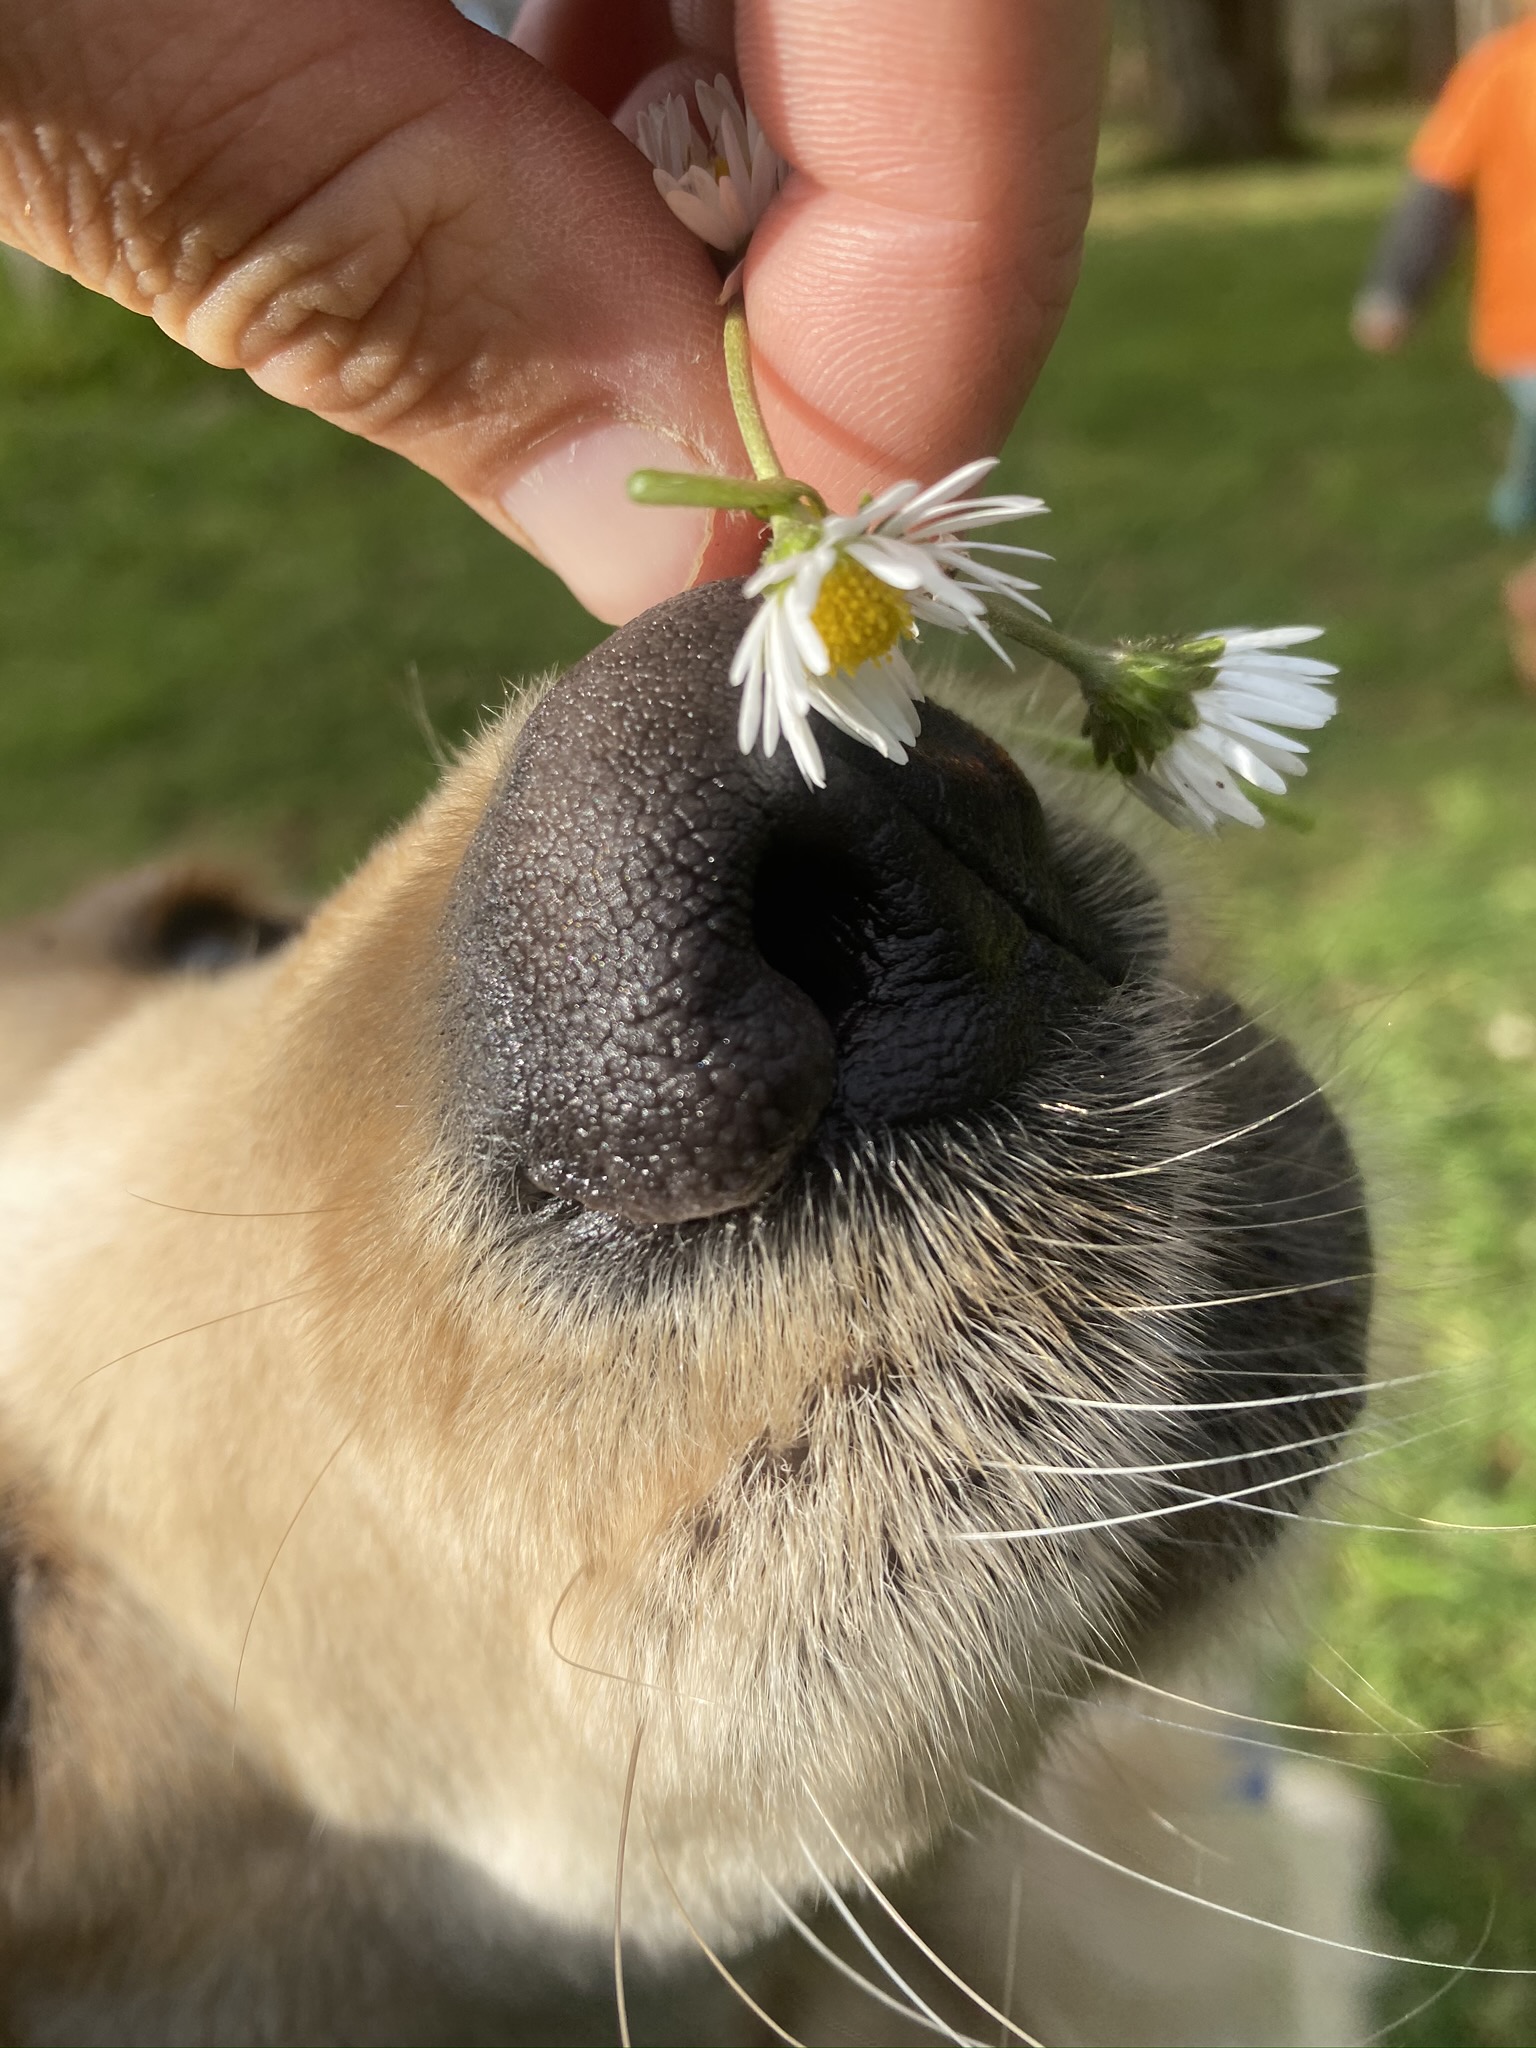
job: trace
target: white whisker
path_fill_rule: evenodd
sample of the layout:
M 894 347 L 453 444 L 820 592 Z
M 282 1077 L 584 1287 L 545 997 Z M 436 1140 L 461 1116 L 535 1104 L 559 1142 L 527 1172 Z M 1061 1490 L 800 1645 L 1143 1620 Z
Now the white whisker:
M 149 1350 L 233 1320 L 303 1298 L 313 1291 L 309 1285 L 296 1290 L 233 1310 L 168 1333 L 122 1352 L 86 1372 L 71 1387 L 72 1393 L 101 1373 Z
M 1119 1317 L 1140 1317 L 1242 1305 L 1266 1300 L 1287 1299 L 1340 1287 L 1361 1285 L 1373 1279 L 1371 1272 L 1352 1272 L 1330 1276 L 1325 1279 L 1241 1292 L 1218 1297 L 1196 1297 L 1180 1300 L 1107 1307 L 1105 1313 Z
M 1089 1184 L 1141 1178 L 1162 1173 L 1171 1167 L 1222 1149 L 1271 1126 L 1322 1097 L 1322 1088 L 1315 1087 L 1287 1103 L 1284 1107 L 1199 1144 L 1149 1163 L 1095 1172 L 1080 1172 L 1073 1177 Z
M 1453 1740 L 1454 1736 L 1473 1734 L 1499 1728 L 1502 1724 L 1496 1722 L 1477 1724 L 1443 1730 L 1427 1729 L 1399 1709 L 1329 1641 L 1319 1638 L 1321 1644 L 1366 1691 L 1374 1696 L 1386 1713 L 1401 1723 L 1407 1734 L 1396 1733 L 1367 1713 L 1362 1703 L 1355 1700 L 1318 1668 L 1314 1661 L 1309 1666 L 1310 1673 L 1332 1691 L 1355 1712 L 1363 1714 L 1382 1730 L 1384 1737 L 1402 1742 L 1413 1754 L 1409 1737 L 1436 1739 L 1463 1755 L 1480 1758 L 1482 1754 L 1475 1744 Z
M 851 1852 L 813 1795 L 807 1794 L 835 1844 L 878 1905 L 930 1963 L 969 2000 L 988 2016 L 999 2023 L 1025 2048 L 1043 2048 L 1041 2044 L 985 1999 L 956 1972 L 912 1927 Z
M 651 1853 L 676 1910 L 692 1938 L 706 1959 L 746 2007 L 788 2048 L 806 2048 L 804 2044 L 779 2024 L 745 1989 L 702 1935 L 683 1903 L 659 1855 L 649 1821 L 642 1806 L 641 1815 Z
M 237 1718 L 240 1686 L 247 1653 L 258 1610 L 279 1559 L 297 1524 L 321 1483 L 362 1426 L 360 1420 L 352 1426 L 335 1446 L 314 1476 L 285 1528 L 262 1577 L 245 1629 L 238 1658 L 231 1700 L 231 1715 Z
M 1356 1432 L 1348 1428 L 1321 1435 L 1206 1457 L 1147 1464 L 1068 1465 L 1006 1460 L 981 1460 L 981 1469 L 1013 1472 L 1030 1477 L 1098 1478 L 1128 1476 L 1153 1476 L 1207 1469 L 1236 1463 L 1244 1464 L 1346 1440 Z
M 965 2041 L 966 2037 L 960 2036 L 940 2022 L 927 2021 L 918 2007 L 892 1995 L 867 1978 L 821 1939 L 795 1911 L 772 1884 L 764 1880 L 765 1887 L 789 1923 L 821 1958 L 873 2000 L 912 2023 L 927 2026 L 949 2041 Z M 887 1958 L 878 1954 L 877 1959 L 885 1970 L 912 1997 L 916 1997 L 899 1977 Z
M 1342 1732 L 1368 1736 L 1371 1731 L 1342 1731 L 1335 1727 L 1318 1724 L 1301 1724 L 1278 1720 L 1220 1706 L 1163 1688 L 1135 1675 L 1122 1671 L 1063 1643 L 1056 1646 L 1084 1666 L 1113 1681 L 1158 1698 L 1227 1720 L 1233 1720 L 1282 1732 L 1304 1733 L 1324 1737 L 1338 1737 Z M 1460 1728 L 1442 1729 L 1418 1728 L 1416 1732 L 1427 1738 L 1445 1738 L 1469 1731 Z M 1353 1708 L 1357 1705 L 1340 1691 L 1339 1695 Z M 1394 1734 L 1392 1740 L 1402 1739 Z
M 613 1975 L 620 2043 L 620 2048 L 631 2048 L 623 1958 L 622 1909 L 627 1843 L 638 1764 L 646 1723 L 643 1718 L 637 1724 L 629 1758 L 622 1801 L 615 1867 L 613 1925 Z
M 1209 1899 L 1127 1866 L 1054 1828 L 974 1778 L 970 1781 L 977 1793 L 1040 1834 L 1105 1869 L 1164 1894 L 1216 1914 L 1285 1937 L 1371 1960 L 1439 1971 L 1524 1979 L 1536 1976 L 1536 1969 L 1443 1963 L 1433 1959 L 1373 1949 L 1270 1920 Z
M 1196 1413 L 1224 1413 L 1294 1405 L 1364 1393 L 1375 1395 L 1391 1389 L 1444 1379 L 1447 1375 L 1437 1370 L 1395 1376 L 1357 1388 L 1337 1383 L 1309 1392 L 1211 1402 L 1186 1402 L 1110 1400 L 1060 1394 L 1047 1387 L 1031 1387 L 1030 1400 L 1065 1408 L 1113 1414 L 1130 1413 L 1185 1414 Z
M 1370 2048 L 1423 2014 L 1451 1992 L 1469 1974 L 1491 1937 L 1495 1919 L 1495 1907 L 1490 1903 L 1482 1932 L 1469 1958 L 1456 1968 L 1455 1972 L 1407 2012 L 1397 2016 L 1386 2025 L 1365 2037 L 1361 2048 Z
M 911 2002 L 912 2009 L 908 2014 L 959 2048 L 981 2048 L 977 2044 L 948 2025 L 900 1974 L 857 1918 L 813 1857 L 802 1838 L 798 1841 L 802 1855 L 821 1885 L 825 1896 L 843 1922 L 876 1964 Z
M 1006 1953 L 1002 2005 L 1005 2012 L 1010 2012 L 1013 2006 L 1015 1989 L 1024 1875 L 1022 1864 L 1015 1864 L 1010 1883 L 1008 1939 Z M 998 2048 L 1008 2048 L 1007 2029 L 1002 2029 L 999 2034 Z
M 1142 1724 L 1252 1748 L 1268 1753 L 1309 1761 L 1317 1761 L 1315 1754 L 1302 1747 L 1228 1729 L 1209 1728 L 1139 1711 L 1124 1704 L 1104 1702 L 1105 1710 L 1122 1712 Z M 1426 1782 L 1423 1772 L 1399 1771 L 1358 1759 L 1328 1756 L 1329 1767 L 1421 1786 Z
M 1157 1521 L 1224 1506 L 1247 1507 L 1250 1511 L 1328 1526 L 1327 1518 L 1269 1507 L 1253 1500 L 1251 1496 L 1293 1485 L 1310 1474 L 1290 1473 L 1222 1493 L 1208 1494 L 1167 1481 L 1171 1489 L 1188 1497 L 1177 1502 L 1076 1523 L 1043 1524 L 1027 1529 L 954 1532 L 948 1540 L 967 1544 L 1047 1540 Z M 1327 1469 L 1331 1474 L 1399 1450 L 1400 1445 L 1379 1445 L 1337 1461 Z M 1423 1432 L 1416 1442 L 1456 1428 L 1448 1423 Z M 1420 1534 L 1425 1532 L 1382 1525 L 1389 1534 Z M 1378 1525 L 1343 1522 L 1342 1527 L 1375 1529 Z

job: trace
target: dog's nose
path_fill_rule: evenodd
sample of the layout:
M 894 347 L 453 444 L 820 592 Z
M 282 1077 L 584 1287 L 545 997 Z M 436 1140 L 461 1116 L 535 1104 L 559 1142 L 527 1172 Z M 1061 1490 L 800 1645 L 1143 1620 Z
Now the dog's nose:
M 921 742 L 900 768 L 821 723 L 827 787 L 808 789 L 785 749 L 771 760 L 739 753 L 728 668 L 752 607 L 730 583 L 687 593 L 621 630 L 550 689 L 528 719 L 458 875 L 450 921 L 452 1054 L 459 1101 L 473 1149 L 526 1186 L 646 1225 L 701 1218 L 749 1205 L 774 1186 L 814 1133 L 920 1122 L 983 1107 L 1017 1085 L 1047 1034 L 1102 997 L 1115 969 L 1059 881 L 1040 804 L 1007 754 L 955 716 L 928 706 Z

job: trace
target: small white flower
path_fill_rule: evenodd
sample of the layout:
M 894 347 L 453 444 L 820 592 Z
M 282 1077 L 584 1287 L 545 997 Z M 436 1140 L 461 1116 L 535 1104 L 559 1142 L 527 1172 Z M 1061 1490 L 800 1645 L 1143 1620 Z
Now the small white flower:
M 1286 778 L 1305 775 L 1307 744 L 1273 728 L 1321 729 L 1335 713 L 1337 700 L 1324 682 L 1338 673 L 1332 664 L 1279 651 L 1318 638 L 1320 627 L 1289 627 L 1255 631 L 1236 629 L 1200 637 L 1224 642 L 1213 681 L 1192 694 L 1199 723 L 1181 734 L 1132 780 L 1138 794 L 1169 821 L 1212 833 L 1223 818 L 1261 827 L 1265 816 L 1239 786 L 1242 780 L 1277 797 L 1286 793 Z
M 652 166 L 657 189 L 675 215 L 708 245 L 728 255 L 741 252 L 782 183 L 788 168 L 765 138 L 754 114 L 740 103 L 729 80 L 722 73 L 712 87 L 700 80 L 693 93 L 708 136 L 701 139 L 690 117 L 686 101 L 674 94 L 646 109 L 637 122 L 637 141 Z
M 977 635 L 1005 662 L 1012 663 L 986 624 L 986 599 L 992 594 L 1046 616 L 1027 594 L 1038 586 L 975 556 L 979 553 L 1043 558 L 1038 551 L 964 537 L 970 532 L 1046 511 L 1039 499 L 1014 496 L 965 497 L 965 493 L 994 467 L 994 458 L 971 462 L 926 490 L 911 481 L 894 485 L 850 516 L 828 516 L 781 539 L 744 587 L 748 596 L 762 598 L 732 661 L 731 679 L 742 691 L 738 736 L 744 754 L 761 738 L 764 754 L 772 756 L 782 734 L 809 785 L 824 786 L 826 769 L 807 716 L 812 709 L 891 760 L 902 763 L 920 728 L 914 706 L 924 696 L 904 650 L 922 622 Z
M 637 144 L 654 168 L 673 182 L 680 181 L 691 167 L 706 165 L 710 157 L 707 146 L 694 128 L 686 100 L 679 95 L 669 94 L 665 99 L 654 103 L 641 113 L 637 122 Z

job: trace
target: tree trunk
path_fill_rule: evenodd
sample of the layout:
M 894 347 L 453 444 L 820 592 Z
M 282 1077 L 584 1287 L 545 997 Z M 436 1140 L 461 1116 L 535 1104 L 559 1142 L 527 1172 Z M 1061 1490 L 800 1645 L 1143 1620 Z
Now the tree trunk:
M 1305 116 L 1325 108 L 1331 94 L 1334 70 L 1333 19 L 1335 0 L 1290 0 L 1287 16 L 1288 65 L 1293 106 Z M 1455 0 L 1446 0 L 1453 9 Z
M 1169 156 L 1183 162 L 1228 162 L 1296 154 L 1297 144 L 1291 125 L 1282 0 L 1145 0 L 1149 48 L 1159 89 L 1164 135 Z
M 1476 41 L 1506 24 L 1517 10 L 1502 0 L 1457 0 L 1459 43 L 1463 54 Z
M 1432 97 L 1439 91 L 1456 60 L 1458 52 L 1458 12 L 1456 0 L 1412 0 L 1408 18 L 1409 35 L 1408 58 L 1409 82 L 1415 93 L 1423 97 Z

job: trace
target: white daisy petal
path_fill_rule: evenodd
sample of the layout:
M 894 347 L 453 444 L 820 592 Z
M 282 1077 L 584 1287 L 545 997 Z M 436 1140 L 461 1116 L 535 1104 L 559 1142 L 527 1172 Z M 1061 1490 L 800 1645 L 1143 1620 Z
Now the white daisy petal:
M 653 165 L 679 179 L 691 164 L 703 162 L 706 154 L 705 145 L 693 127 L 686 101 L 680 95 L 670 94 L 665 99 L 645 109 L 637 119 L 636 129 L 638 146 Z
M 1182 734 L 1154 766 L 1154 772 L 1161 766 L 1166 778 L 1188 795 L 1192 796 L 1214 817 L 1225 815 L 1250 825 L 1262 825 L 1264 815 L 1246 798 L 1238 787 L 1236 775 L 1229 765 L 1212 756 L 1202 743 L 1198 730 L 1194 733 Z
M 1055 560 L 1048 552 L 1007 543 L 980 541 L 967 541 L 965 545 L 965 553 L 970 554 L 980 552 L 1011 555 L 1017 557 L 1046 561 Z
M 731 256 L 741 253 L 781 185 L 787 168 L 768 142 L 754 116 L 742 106 L 729 79 L 720 74 L 712 86 L 699 80 L 693 94 L 708 140 L 698 135 L 685 101 L 675 94 L 645 109 L 636 122 L 637 144 L 654 166 L 658 190 L 679 219 L 709 245 Z
M 1281 627 L 1260 631 L 1244 628 L 1198 638 L 1222 643 L 1215 660 L 1216 679 L 1192 691 L 1190 699 L 1199 721 L 1193 728 L 1179 733 L 1149 767 L 1131 778 L 1131 787 L 1160 813 L 1208 832 L 1226 818 L 1256 827 L 1264 822 L 1263 811 L 1244 793 L 1242 782 L 1276 797 L 1285 794 L 1288 782 L 1308 773 L 1308 744 L 1293 733 L 1319 729 L 1336 713 L 1337 697 L 1318 680 L 1336 675 L 1333 665 L 1281 650 L 1317 638 L 1319 628 Z
M 741 697 L 738 716 L 737 738 L 739 751 L 746 755 L 751 752 L 762 730 L 764 690 L 764 676 L 762 667 L 755 663 L 741 680 Z
M 1235 737 L 1206 726 L 1200 733 L 1207 752 L 1247 781 L 1271 794 L 1283 796 L 1286 788 L 1284 777 L 1254 750 Z
M 771 587 L 793 580 L 799 569 L 801 558 L 797 556 L 789 556 L 782 559 L 765 561 L 743 584 L 744 596 L 755 597 Z
M 1277 774 L 1293 778 L 1304 776 L 1308 771 L 1308 763 L 1304 754 L 1293 754 L 1282 750 L 1276 743 L 1281 736 L 1273 735 L 1268 743 L 1250 743 L 1250 751 L 1264 762 Z
M 906 523 L 919 519 L 941 506 L 946 506 L 996 467 L 997 458 L 979 458 L 963 466 L 927 488 L 918 491 L 906 508 L 903 523 L 897 530 L 904 531 Z
M 803 709 L 796 706 L 793 714 L 786 722 L 785 733 L 793 756 L 806 782 L 814 788 L 824 788 L 826 779 L 824 761 Z
M 1203 637 L 1222 638 L 1226 643 L 1226 651 L 1230 654 L 1238 654 L 1253 649 L 1275 649 L 1306 643 L 1323 636 L 1324 628 L 1312 626 L 1292 626 L 1258 630 L 1239 628 L 1228 629 Z
M 978 614 L 949 601 L 949 593 L 938 600 L 919 593 L 911 597 L 910 604 L 914 618 L 952 632 L 963 633 L 976 630 L 984 620 Z M 964 595 L 957 590 L 956 596 Z
M 1337 708 L 1336 700 L 1332 693 L 1309 687 L 1289 686 L 1283 691 L 1267 689 L 1239 690 L 1217 684 L 1221 703 L 1231 710 L 1265 721 L 1279 722 L 1303 730 L 1320 728 L 1334 716 Z
M 749 209 L 742 196 L 749 188 L 727 175 L 718 180 L 718 190 L 721 215 L 732 238 L 728 247 L 733 251 L 750 239 L 753 225 Z
M 1295 690 L 1304 694 L 1314 691 L 1327 692 L 1334 684 L 1337 672 L 1332 666 L 1320 663 L 1304 663 L 1296 658 L 1275 656 L 1265 658 L 1262 662 L 1248 658 L 1238 661 L 1219 660 L 1215 665 L 1219 681 L 1226 687 L 1254 690 L 1271 690 L 1283 698 Z
M 904 657 L 897 653 L 886 663 L 866 663 L 845 680 L 847 687 L 857 698 L 870 718 L 895 746 L 911 746 L 919 737 L 920 727 L 913 701 L 921 698 L 922 693 Z
M 1044 615 L 1026 594 L 1038 587 L 995 562 L 978 559 L 964 535 L 970 525 L 989 526 L 1044 510 L 1038 499 L 965 496 L 996 464 L 988 457 L 964 466 L 925 490 L 910 480 L 894 484 L 851 514 L 827 514 L 804 537 L 812 544 L 763 563 L 743 587 L 759 606 L 732 664 L 731 679 L 748 692 L 761 677 L 760 743 L 768 753 L 782 731 L 808 779 L 821 786 L 826 772 L 807 717 L 812 711 L 894 761 L 904 761 L 920 730 L 916 707 L 923 695 L 901 641 L 914 635 L 917 622 L 975 636 L 1010 668 L 1013 661 L 986 622 L 987 599 L 999 595 Z M 887 595 L 877 599 L 872 585 L 840 577 L 819 626 L 817 616 L 828 576 L 838 564 L 872 579 Z M 1274 772 L 1259 755 L 1257 738 L 1231 734 L 1230 744 L 1249 749 L 1265 774 Z M 738 725 L 745 745 L 757 711 L 744 700 Z M 707 96 L 699 104 L 711 125 L 730 118 Z M 977 543 L 999 554 L 1037 554 L 1002 543 Z
M 818 677 L 826 675 L 832 666 L 825 644 L 812 616 L 819 591 L 819 580 L 808 591 L 802 579 L 798 578 L 787 587 L 782 602 L 789 626 L 792 631 L 797 653 L 810 675 Z
M 1257 749 L 1274 748 L 1288 754 L 1305 754 L 1308 750 L 1305 742 L 1277 732 L 1256 721 L 1242 716 L 1223 705 L 1206 705 L 1201 707 L 1202 721 L 1205 725 L 1219 728 L 1242 740 L 1254 744 Z
M 1219 667 L 1222 678 L 1236 682 L 1258 682 L 1301 683 L 1327 687 L 1339 672 L 1334 665 L 1302 658 L 1278 655 L 1221 660 Z
M 707 198 L 699 195 L 682 182 L 662 183 L 666 174 L 658 170 L 654 175 L 668 206 L 689 230 L 709 245 L 725 252 L 734 246 L 720 206 L 718 186 L 713 186 Z
M 1157 772 L 1148 771 L 1133 780 L 1132 787 L 1145 796 L 1148 789 L 1159 791 L 1161 800 L 1153 805 L 1173 822 L 1210 834 L 1218 830 L 1220 815 L 1179 775 L 1176 764 L 1170 767 L 1165 760 Z
M 903 527 L 903 537 L 922 544 L 941 538 L 954 539 L 973 529 L 982 529 L 1037 515 L 1045 510 L 1039 501 L 1007 500 L 945 510 Z
M 813 687 L 810 704 L 834 725 L 887 758 L 904 760 L 905 754 L 900 738 L 887 731 L 883 720 L 871 714 L 846 674 L 840 673 L 826 685 Z
M 899 590 L 908 591 L 926 588 L 932 575 L 931 563 L 921 552 L 881 538 L 877 540 L 851 541 L 845 550 L 851 558 L 861 563 L 882 581 Z
M 915 481 L 905 480 L 892 485 L 868 501 L 847 523 L 850 531 L 865 533 L 884 525 L 890 533 L 900 534 L 900 523 L 894 516 L 902 511 L 920 489 Z

